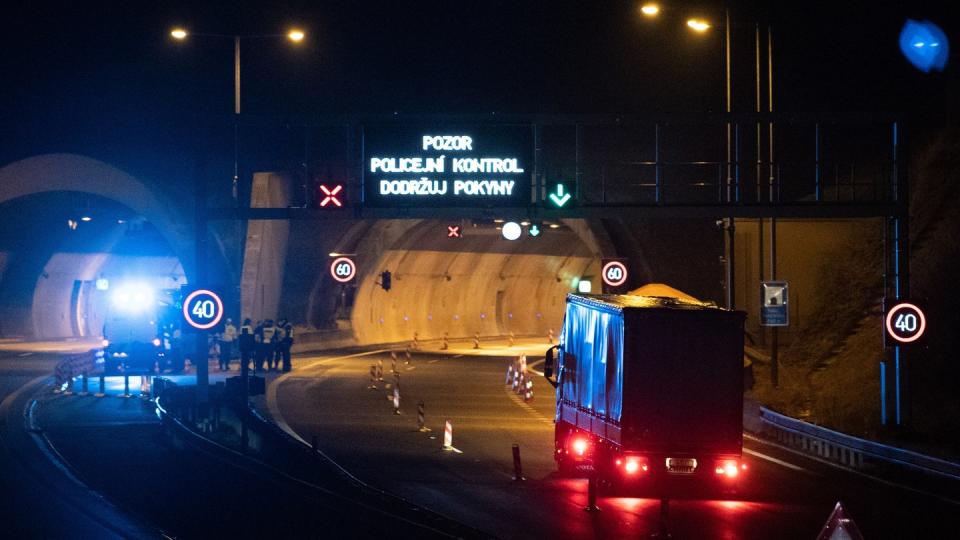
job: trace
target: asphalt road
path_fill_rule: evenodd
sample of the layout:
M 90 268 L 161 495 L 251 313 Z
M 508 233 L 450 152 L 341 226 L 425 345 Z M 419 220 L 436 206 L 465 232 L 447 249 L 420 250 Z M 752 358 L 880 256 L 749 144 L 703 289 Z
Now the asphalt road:
M 640 498 L 601 498 L 601 513 L 586 513 L 586 481 L 557 476 L 552 458 L 554 400 L 551 387 L 538 378 L 533 403 L 525 404 L 504 385 L 508 357 L 414 355 L 409 366 L 400 361 L 401 415 L 393 414 L 391 360 L 385 352 L 355 356 L 315 356 L 297 360 L 296 371 L 279 379 L 265 403 L 274 418 L 305 440 L 317 436 L 321 450 L 360 479 L 484 531 L 503 538 L 555 537 L 574 538 L 631 538 L 656 532 L 660 524 L 660 501 Z M 861 477 L 748 438 L 745 442 L 745 458 L 749 468 L 738 497 L 730 500 L 671 500 L 668 524 L 674 538 L 815 538 L 837 502 L 841 500 L 867 538 L 941 537 L 944 531 L 960 531 L 960 507 L 948 499 Z M 525 482 L 514 482 L 511 445 L 520 444 Z M 384 380 L 370 390 L 369 367 L 378 360 L 384 361 Z M 441 450 L 444 420 L 453 423 L 453 451 Z M 416 403 L 423 399 L 428 433 L 417 431 Z

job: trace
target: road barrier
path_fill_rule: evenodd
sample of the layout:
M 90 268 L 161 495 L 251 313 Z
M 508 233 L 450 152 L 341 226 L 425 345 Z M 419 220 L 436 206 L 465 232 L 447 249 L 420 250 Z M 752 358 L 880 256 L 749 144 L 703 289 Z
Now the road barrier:
M 760 418 L 762 422 L 762 435 L 794 450 L 806 454 L 853 469 L 866 469 L 883 465 L 891 465 L 913 469 L 950 478 L 956 480 L 960 480 L 960 464 L 955 463 L 879 443 L 858 438 L 795 419 L 772 411 L 764 407 L 760 407 Z
M 445 422 L 443 441 L 443 450 L 453 450 L 452 442 L 453 438 L 453 427 L 451 422 L 448 418 Z
M 99 391 L 95 395 L 95 397 L 105 397 L 105 375 L 102 371 L 99 376 Z
M 525 480 L 522 474 L 522 467 L 520 455 L 520 449 L 518 444 L 514 443 L 512 446 L 512 452 L 514 468 L 514 481 L 521 481 Z
M 441 350 L 448 350 L 449 347 L 448 334 L 447 332 L 444 332 L 442 340 Z
M 393 390 L 393 398 L 394 414 L 397 415 L 401 414 L 400 411 L 400 395 L 399 386 L 395 386 Z
M 82 374 L 82 387 L 81 391 L 79 395 L 83 396 L 87 396 L 89 394 L 88 389 L 88 374 L 85 369 Z
M 526 380 L 525 385 L 523 398 L 524 402 L 528 402 L 532 401 L 534 396 L 533 387 L 533 382 L 532 377 L 525 377 Z
M 377 390 L 376 382 L 377 378 L 377 371 L 375 365 L 370 365 L 370 383 L 367 388 L 370 390 Z
M 413 341 L 411 345 L 411 347 L 415 350 L 419 350 L 418 333 L 414 331 L 413 337 Z
M 515 337 L 513 332 L 510 332 L 509 337 L 508 347 L 513 347 L 515 342 Z
M 391 351 L 390 356 L 391 354 L 391 364 L 392 368 L 391 368 L 394 373 L 397 373 L 397 356 L 395 351 Z
M 129 388 L 129 374 L 125 372 L 124 375 L 124 393 L 119 397 L 123 398 L 127 398 L 131 397 L 130 391 Z
M 102 352 L 93 350 L 83 353 L 68 355 L 58 362 L 54 369 L 55 381 L 54 392 L 69 395 L 73 394 L 72 382 L 76 377 L 94 372 L 96 367 L 96 359 L 98 355 L 102 356 Z
M 512 382 L 514 370 L 513 362 L 511 362 L 508 366 L 506 371 L 506 375 L 505 384 L 509 385 Z
M 377 363 L 377 369 L 376 374 L 378 382 L 379 381 L 383 381 L 382 372 L 383 374 L 383 362 L 382 358 L 378 358 Z
M 480 340 L 479 333 L 475 333 L 473 340 L 473 349 L 479 349 L 480 347 Z
M 409 348 L 405 350 L 405 362 L 404 360 L 405 365 L 409 365 L 411 360 L 411 355 L 410 350 Z
M 597 482 L 596 473 L 592 472 L 589 476 L 587 490 L 587 506 L 583 509 L 588 512 L 596 512 L 601 510 L 596 504 L 597 492 Z
M 428 432 L 432 430 L 425 426 L 424 409 L 424 403 L 421 399 L 418 403 L 417 421 L 418 427 L 418 432 Z

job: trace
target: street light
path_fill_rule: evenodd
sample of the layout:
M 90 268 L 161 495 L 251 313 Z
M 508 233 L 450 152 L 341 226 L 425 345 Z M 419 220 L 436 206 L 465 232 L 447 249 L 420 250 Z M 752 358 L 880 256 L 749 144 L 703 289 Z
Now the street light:
M 256 39 L 284 37 L 297 45 L 305 39 L 305 32 L 298 28 L 292 28 L 285 34 L 234 35 L 206 33 L 193 33 L 182 27 L 176 27 L 170 30 L 170 36 L 179 41 L 184 41 L 189 37 L 207 37 L 232 39 L 234 43 L 234 113 L 237 118 L 241 113 L 241 86 L 240 45 L 241 39 Z M 234 166 L 232 186 L 232 194 L 235 200 L 238 196 L 238 130 L 239 122 L 235 119 L 234 129 L 235 141 L 235 147 Z

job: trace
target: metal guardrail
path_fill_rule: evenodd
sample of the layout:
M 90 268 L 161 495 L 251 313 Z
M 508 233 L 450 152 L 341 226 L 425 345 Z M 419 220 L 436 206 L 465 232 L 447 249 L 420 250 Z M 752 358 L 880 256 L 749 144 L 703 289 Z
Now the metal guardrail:
M 763 423 L 763 434 L 793 449 L 854 469 L 863 469 L 883 464 L 892 464 L 942 476 L 960 481 L 960 464 L 840 433 L 777 413 L 760 406 L 760 416 Z

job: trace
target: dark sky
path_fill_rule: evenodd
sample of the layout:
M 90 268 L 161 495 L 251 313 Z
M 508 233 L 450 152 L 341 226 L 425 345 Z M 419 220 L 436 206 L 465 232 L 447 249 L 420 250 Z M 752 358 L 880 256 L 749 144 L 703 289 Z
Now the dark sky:
M 5 10 L 2 42 L 0 106 L 5 122 L 30 122 L 39 138 L 47 130 L 71 130 L 64 124 L 97 126 L 102 119 L 115 124 L 136 124 L 173 114 L 229 114 L 232 110 L 232 43 L 229 39 L 199 38 L 178 45 L 166 37 L 170 26 L 180 23 L 199 33 L 250 34 L 282 32 L 293 22 L 308 31 L 308 43 L 293 49 L 282 39 L 243 40 L 244 110 L 252 113 L 395 112 L 703 112 L 723 109 L 723 34 L 719 25 L 708 35 L 694 36 L 682 26 L 687 14 L 700 13 L 717 22 L 724 4 L 678 2 L 665 6 L 662 19 L 652 25 L 641 18 L 633 1 L 486 1 L 480 2 L 161 2 L 58 3 L 26 2 Z M 939 118 L 955 109 L 947 102 L 956 87 L 957 53 L 945 73 L 922 74 L 901 57 L 897 43 L 899 30 L 908 17 L 934 20 L 953 38 L 959 32 L 942 5 L 922 2 L 882 3 L 731 2 L 729 6 L 732 21 L 735 111 L 753 109 L 753 23 L 772 26 L 774 33 L 775 108 L 782 111 L 860 111 L 926 115 Z

